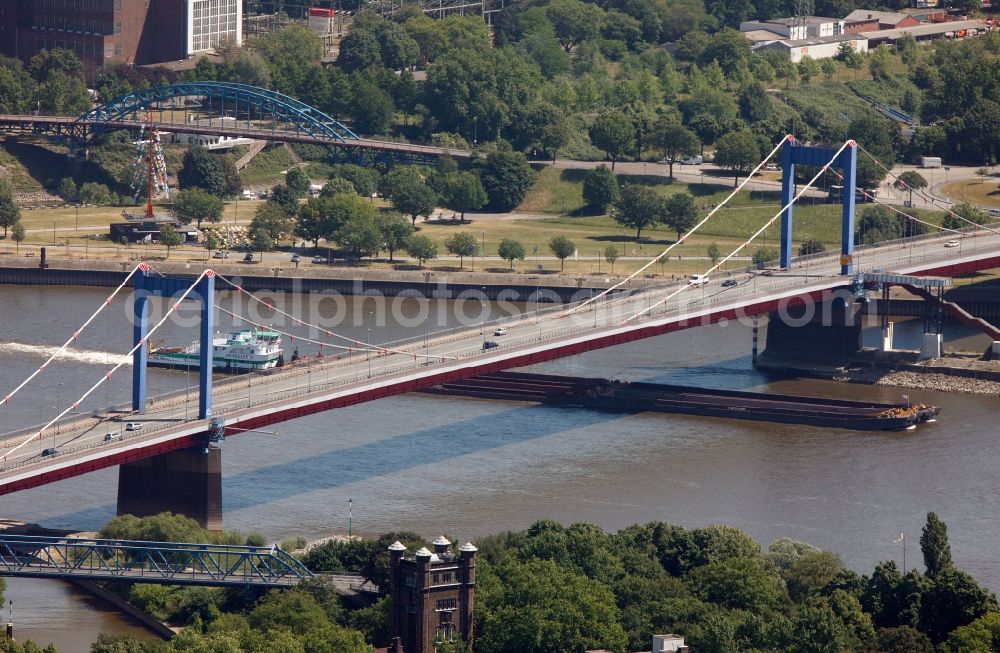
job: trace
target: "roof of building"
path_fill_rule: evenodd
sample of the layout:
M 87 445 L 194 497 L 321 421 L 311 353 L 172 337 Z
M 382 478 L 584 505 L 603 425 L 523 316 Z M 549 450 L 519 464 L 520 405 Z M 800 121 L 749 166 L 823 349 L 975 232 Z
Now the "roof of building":
M 782 39 L 778 42 L 791 48 L 806 47 L 833 43 L 854 41 L 867 40 L 867 36 L 861 33 L 834 35 L 822 37 L 812 37 L 804 39 Z
M 896 24 L 908 17 L 906 14 L 895 12 L 880 11 L 863 9 L 856 9 L 847 15 L 843 20 L 846 22 L 864 22 L 870 20 L 877 20 L 881 23 Z
M 433 544 L 437 546 L 448 546 L 452 544 L 445 536 L 441 535 L 437 539 L 433 541 Z
M 415 556 L 420 557 L 430 557 L 433 555 L 426 547 L 422 547 L 415 552 Z
M 870 39 L 887 40 L 897 39 L 909 33 L 915 37 L 939 35 L 962 30 L 978 29 L 989 30 L 989 26 L 985 21 L 977 20 L 966 20 L 943 23 L 924 24 L 903 28 L 858 33 L 855 35 Z
M 388 550 L 393 551 L 404 551 L 408 548 L 399 541 L 397 540 L 391 544 L 388 548 Z
M 766 41 L 774 41 L 786 38 L 785 35 L 767 30 L 753 30 L 742 33 L 752 42 Z
M 459 551 L 464 552 L 476 552 L 479 550 L 471 542 L 467 542 L 459 548 Z

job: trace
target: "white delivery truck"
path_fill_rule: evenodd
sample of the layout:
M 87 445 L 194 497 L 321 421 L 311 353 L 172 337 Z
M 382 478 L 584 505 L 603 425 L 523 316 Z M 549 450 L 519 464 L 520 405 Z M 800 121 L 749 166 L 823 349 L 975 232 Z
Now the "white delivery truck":
M 921 158 L 921 168 L 938 168 L 942 167 L 942 161 L 940 157 L 925 156 Z

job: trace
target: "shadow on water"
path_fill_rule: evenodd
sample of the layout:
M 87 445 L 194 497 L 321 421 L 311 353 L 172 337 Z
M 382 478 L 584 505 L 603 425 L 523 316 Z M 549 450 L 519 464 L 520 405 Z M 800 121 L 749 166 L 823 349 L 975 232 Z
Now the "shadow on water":
M 225 512 L 260 506 L 275 501 L 358 482 L 497 448 L 546 437 L 615 420 L 619 415 L 569 408 L 533 405 L 524 406 L 431 429 L 421 430 L 344 449 L 338 449 L 229 475 L 223 477 L 223 506 Z M 109 504 L 47 518 L 46 525 L 103 524 L 115 514 L 115 506 Z

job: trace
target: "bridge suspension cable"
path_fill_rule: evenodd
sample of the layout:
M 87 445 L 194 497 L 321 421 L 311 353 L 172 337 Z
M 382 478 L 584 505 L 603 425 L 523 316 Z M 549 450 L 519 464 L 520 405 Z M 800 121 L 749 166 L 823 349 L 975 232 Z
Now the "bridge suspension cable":
M 854 187 L 858 191 L 866 198 L 871 199 L 871 201 L 914 222 L 942 231 L 948 232 L 963 236 L 967 235 L 966 233 L 955 229 L 952 229 L 926 221 L 922 220 L 903 211 L 894 206 L 881 201 L 875 195 L 860 187 Z M 844 181 L 843 175 L 838 170 L 830 170 L 840 181 Z
M 257 297 L 239 285 L 221 275 L 217 275 L 217 278 L 248 297 L 281 315 L 293 320 L 296 325 L 314 329 L 326 336 L 339 339 L 356 345 L 355 349 L 362 351 L 377 351 L 385 353 L 413 354 L 413 352 L 388 348 L 341 335 L 320 326 L 305 322 L 298 318 Z M 456 357 L 425 355 L 420 357 L 452 360 Z M 303 340 L 307 339 L 278 331 L 284 335 Z M 323 346 L 323 342 L 309 341 Z M 254 323 L 244 318 L 239 318 L 252 324 Z M 340 349 L 353 349 L 349 347 L 340 347 Z M 231 313 L 220 308 L 225 312 L 237 317 Z M 334 345 L 328 344 L 326 346 L 334 347 Z M 276 331 L 273 327 L 262 327 L 271 328 Z
M 749 245 L 779 218 L 790 207 L 801 198 L 803 194 L 807 191 L 838 158 L 845 148 L 856 145 L 852 139 L 844 142 L 827 163 L 823 165 L 812 179 L 794 195 L 791 201 L 781 208 L 777 213 L 752 235 L 727 255 L 704 272 L 702 276 L 708 275 L 718 269 L 739 252 Z M 687 284 L 683 285 L 662 299 L 637 312 L 623 321 L 625 323 L 636 319 L 670 300 L 675 296 L 693 286 L 694 282 L 689 280 Z
M 680 238 L 643 266 L 619 282 L 596 295 L 585 300 L 576 306 L 566 311 L 564 315 L 570 315 L 593 302 L 604 297 L 613 291 L 628 283 L 634 278 L 659 261 L 674 248 L 683 243 L 693 234 L 707 222 L 748 184 L 753 177 L 779 150 L 786 142 L 795 140 L 793 134 L 787 134 L 771 151 L 723 201 L 715 207 L 699 222 Z
M 8 457 L 36 438 L 40 439 L 45 431 L 65 415 L 79 406 L 85 399 L 105 382 L 110 379 L 115 372 L 126 364 L 127 359 L 135 353 L 140 347 L 145 346 L 152 336 L 166 321 L 201 281 L 206 276 L 214 276 L 214 271 L 206 268 L 170 307 L 159 321 L 147 333 L 146 337 L 142 339 L 125 355 L 123 360 L 106 373 L 78 399 L 43 426 L 36 432 L 30 435 L 20 443 L 2 455 L 5 462 Z
M 140 263 L 131 270 L 122 282 L 106 299 L 101 305 L 72 335 L 63 345 L 59 348 L 40 366 L 14 389 L 0 400 L 0 405 L 9 404 L 10 400 L 24 387 L 43 371 L 55 359 L 64 353 L 71 343 L 77 340 L 82 333 L 113 300 L 116 296 L 128 283 L 137 271 L 146 269 L 146 263 Z
M 904 188 L 912 193 L 915 193 L 924 200 L 939 208 L 947 214 L 954 218 L 980 229 L 996 234 L 1000 234 L 1000 231 L 975 222 L 956 213 L 947 206 L 941 205 L 941 200 L 923 192 L 919 189 L 915 189 L 888 168 L 871 153 L 864 149 L 862 146 L 858 145 L 859 149 L 898 184 L 902 184 Z

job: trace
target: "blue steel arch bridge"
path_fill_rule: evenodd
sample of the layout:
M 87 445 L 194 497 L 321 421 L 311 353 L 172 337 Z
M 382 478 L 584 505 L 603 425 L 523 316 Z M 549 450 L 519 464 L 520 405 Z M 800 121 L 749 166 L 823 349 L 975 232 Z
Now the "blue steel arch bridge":
M 103 132 L 121 129 L 138 131 L 151 122 L 162 132 L 245 138 L 269 141 L 323 145 L 340 149 L 349 161 L 374 162 L 381 160 L 408 160 L 427 161 L 445 154 L 461 159 L 471 156 L 469 151 L 361 137 L 342 123 L 318 109 L 289 96 L 260 87 L 226 82 L 183 82 L 162 86 L 137 90 L 95 107 L 81 116 L 0 115 L 0 133 L 33 135 L 60 138 L 75 148 L 84 148 Z

